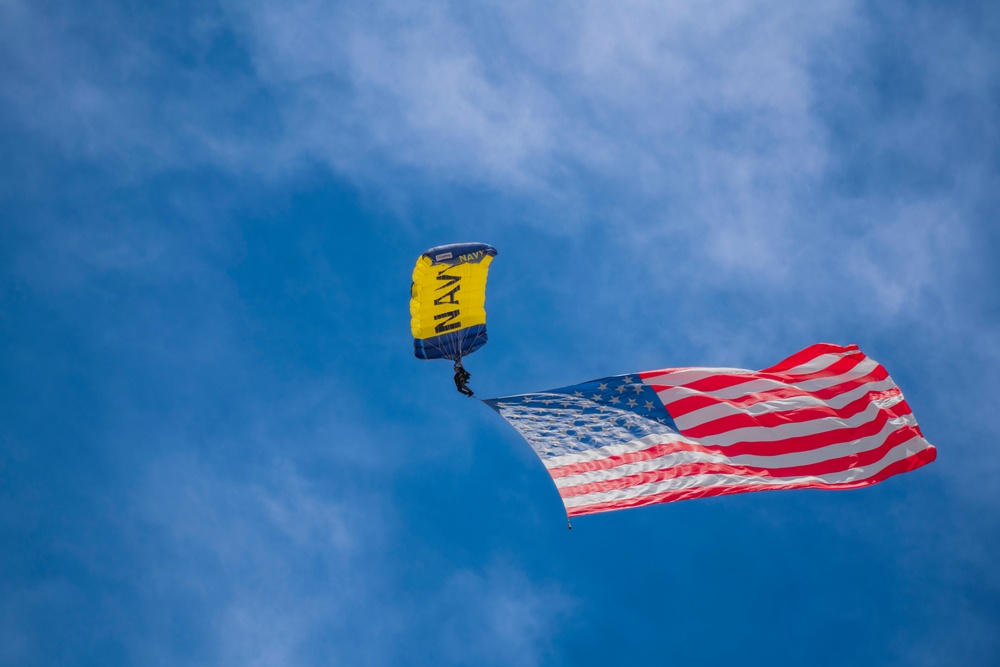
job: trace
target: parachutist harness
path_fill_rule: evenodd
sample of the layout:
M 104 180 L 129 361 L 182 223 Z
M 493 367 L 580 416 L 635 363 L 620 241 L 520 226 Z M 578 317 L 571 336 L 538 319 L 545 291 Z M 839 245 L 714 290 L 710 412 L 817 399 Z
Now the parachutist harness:
M 454 376 L 454 380 L 457 390 L 464 395 L 470 397 L 474 395 L 473 391 L 466 384 L 471 377 L 471 374 L 465 370 L 460 358 L 455 360 L 454 367 L 455 372 Z

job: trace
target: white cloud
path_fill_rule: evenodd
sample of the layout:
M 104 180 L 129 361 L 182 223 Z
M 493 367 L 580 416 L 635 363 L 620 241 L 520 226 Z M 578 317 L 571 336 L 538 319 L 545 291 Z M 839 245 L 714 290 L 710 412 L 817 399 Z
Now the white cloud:
M 231 476 L 188 454 L 153 460 L 136 484 L 120 520 L 129 539 L 125 546 L 137 565 L 129 575 L 141 595 L 145 617 L 125 623 L 137 632 L 121 634 L 135 660 L 147 664 L 175 664 L 180 655 L 161 630 L 172 614 L 181 614 L 187 623 L 207 623 L 201 631 L 209 645 L 194 649 L 224 665 L 330 664 L 398 664 L 402 653 L 437 656 L 436 664 L 540 664 L 549 646 L 555 622 L 569 611 L 569 599 L 554 588 L 534 583 L 509 564 L 460 569 L 438 581 L 440 570 L 420 581 L 421 595 L 407 594 L 401 580 L 412 559 L 429 554 L 414 553 L 400 561 L 393 538 L 401 529 L 385 495 L 360 494 L 351 483 L 328 491 L 307 482 L 285 461 L 276 459 L 250 475 Z
M 525 374 L 563 372 L 574 347 L 594 366 L 649 360 L 657 364 L 770 362 L 793 340 L 891 333 L 910 353 L 927 386 L 942 387 L 936 418 L 980 423 L 988 413 L 999 359 L 995 318 L 966 296 L 985 259 L 975 229 L 995 187 L 996 105 L 996 51 L 961 21 L 923 10 L 900 17 L 914 91 L 897 109 L 882 110 L 873 54 L 883 33 L 855 2 L 780 4 L 718 0 L 700 3 L 503 2 L 471 9 L 459 3 L 382 2 L 342 6 L 317 0 L 229 0 L 174 22 L 136 19 L 99 2 L 95 22 L 69 7 L 53 13 L 25 1 L 6 0 L 0 7 L 0 99 L 16 125 L 76 162 L 98 164 L 118 182 L 142 182 L 153 174 L 211 168 L 242 182 L 293 177 L 318 162 L 378 200 L 400 193 L 410 199 L 470 187 L 547 212 L 512 234 L 546 226 L 552 240 L 603 229 L 607 245 L 587 238 L 563 257 L 568 266 L 539 288 L 541 273 L 504 277 L 514 312 L 518 283 L 554 294 L 551 316 L 573 334 L 526 350 L 513 326 L 507 353 Z M 173 209 L 143 225 L 127 204 L 114 220 L 55 211 L 35 247 L 15 257 L 17 278 L 71 292 L 94 276 L 115 277 L 114 290 L 140 282 L 176 286 L 179 305 L 140 292 L 125 317 L 103 331 L 98 317 L 86 319 L 98 345 L 140 359 L 176 404 L 136 410 L 129 417 L 147 430 L 150 411 L 185 434 L 176 447 L 154 441 L 117 517 L 134 568 L 117 574 L 138 597 L 139 620 L 114 607 L 101 631 L 121 633 L 137 663 L 180 663 L 170 630 L 177 617 L 203 621 L 204 652 L 221 664 L 404 664 L 407 650 L 438 651 L 438 664 L 539 664 L 571 602 L 558 587 L 530 580 L 513 565 L 458 564 L 447 574 L 434 567 L 419 593 L 408 593 L 390 481 L 361 483 L 375 468 L 394 474 L 356 416 L 366 410 L 339 391 L 353 379 L 296 383 L 294 400 L 270 401 L 281 389 L 250 349 L 231 267 L 238 244 L 219 223 L 236 204 L 225 201 L 196 210 Z M 193 421 L 215 422 L 217 405 L 201 398 L 260 381 L 271 386 L 233 398 L 233 433 L 247 441 L 238 473 L 221 460 L 232 442 L 201 449 Z M 14 604 L 53 609 L 79 592 L 58 587 L 16 592 Z M 10 604 L 2 607 L 6 656 L 19 657 L 32 649 Z M 988 509 L 995 494 L 943 460 L 926 474 L 950 469 L 961 492 Z M 306 460 L 337 464 L 334 489 L 310 481 Z M 995 459 L 978 443 L 960 444 L 979 470 L 996 469 Z M 408 448 L 416 438 L 379 424 L 384 447 Z M 867 178 L 858 186 L 834 183 L 839 169 Z M 164 225 L 180 216 L 196 229 L 188 236 Z M 86 565 L 105 577 L 110 567 L 96 551 Z M 336 268 L 323 267 L 317 283 L 336 284 Z M 423 450 L 398 458 L 407 462 L 436 455 Z M 452 461 L 472 455 L 454 444 Z M 97 304 L 118 312 L 114 296 Z
M 339 5 L 312 0 L 226 0 L 183 26 L 198 67 L 182 67 L 131 33 L 128 18 L 104 8 L 117 66 L 90 43 L 25 3 L 7 3 L 6 52 L 15 66 L 0 91 L 26 125 L 83 155 L 128 156 L 132 170 L 212 164 L 232 175 L 287 176 L 316 161 L 354 182 L 376 202 L 478 186 L 547 213 L 528 223 L 566 237 L 585 227 L 615 230 L 605 252 L 588 262 L 593 272 L 643 286 L 648 298 L 745 298 L 753 285 L 755 304 L 788 314 L 782 331 L 825 319 L 843 323 L 862 317 L 881 326 L 922 313 L 928 297 L 947 303 L 960 287 L 960 271 L 970 260 L 975 211 L 996 184 L 986 153 L 956 154 L 962 119 L 991 119 L 996 103 L 978 91 L 990 89 L 996 57 L 966 20 L 928 8 L 909 14 L 892 50 L 881 54 L 878 18 L 848 0 L 788 6 L 720 0 L 688 6 L 639 0 L 622 3 L 497 3 L 472 10 L 455 3 Z M 88 260 L 106 266 L 157 259 L 156 246 L 139 247 L 126 236 L 101 240 L 103 253 Z M 230 69 L 213 65 L 205 54 L 224 37 L 247 63 Z M 879 82 L 878 63 L 880 56 L 898 58 L 907 81 Z M 880 109 L 889 93 L 878 87 L 907 83 L 913 88 L 896 109 Z M 843 170 L 867 180 L 854 191 L 835 182 Z M 140 73 L 172 72 L 165 90 Z M 996 130 L 983 121 L 982 147 L 996 145 Z M 58 245 L 72 256 L 74 239 L 91 233 L 69 233 Z M 647 311 L 611 303 L 626 320 Z M 768 332 L 749 322 L 746 345 Z M 614 302 L 618 293 L 610 288 L 594 299 Z M 967 314 L 955 312 L 955 328 L 967 327 Z
M 717 2 L 688 8 L 643 2 L 608 7 L 599 3 L 562 3 L 555 8 L 517 3 L 487 7 L 475 18 L 453 5 L 440 3 L 415 9 L 404 3 L 382 3 L 358 9 L 305 1 L 286 3 L 231 2 L 227 5 L 246 27 L 257 72 L 283 96 L 288 141 L 299 151 L 312 152 L 342 171 L 363 172 L 371 158 L 432 173 L 442 179 L 540 191 L 556 187 L 565 168 L 582 168 L 611 183 L 629 184 L 628 191 L 657 196 L 672 187 L 663 177 L 679 169 L 678 159 L 690 164 L 694 142 L 714 139 L 713 123 L 737 119 L 748 136 L 740 139 L 738 150 L 761 149 L 787 170 L 815 169 L 822 155 L 810 113 L 809 55 L 814 41 L 831 37 L 848 16 L 849 4 L 835 3 L 806 10 Z

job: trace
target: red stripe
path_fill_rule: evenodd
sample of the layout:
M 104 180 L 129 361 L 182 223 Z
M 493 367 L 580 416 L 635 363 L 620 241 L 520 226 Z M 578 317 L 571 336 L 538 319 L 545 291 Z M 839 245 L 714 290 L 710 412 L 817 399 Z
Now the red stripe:
M 762 377 L 779 379 L 790 384 L 794 384 L 808 380 L 832 377 L 846 373 L 868 359 L 864 354 L 859 351 L 850 355 L 844 356 L 822 369 L 808 372 L 792 373 L 776 373 L 761 370 L 758 374 Z
M 664 404 L 669 413 L 674 419 L 699 409 L 721 403 L 725 403 L 740 409 L 764 401 L 806 396 L 823 400 L 827 400 L 867 384 L 888 379 L 888 372 L 881 366 L 877 366 L 873 371 L 861 378 L 847 381 L 837 385 L 813 391 L 805 391 L 793 385 L 786 385 L 772 390 L 747 394 L 741 397 L 732 399 L 721 398 L 708 394 L 689 396 Z
M 567 498 L 594 493 L 627 488 L 682 477 L 707 474 L 721 474 L 745 476 L 752 476 L 749 468 L 730 464 L 711 462 L 696 462 L 676 465 L 657 470 L 646 471 L 614 479 L 596 482 L 592 482 L 560 488 L 559 492 L 561 497 Z M 765 472 L 765 476 L 773 476 Z
M 828 400 L 834 397 L 870 383 L 890 379 L 887 371 L 881 365 L 877 365 L 870 373 L 859 378 L 848 380 L 842 383 L 824 388 L 807 392 L 806 393 L 822 400 Z
M 615 455 L 599 459 L 570 464 L 549 469 L 549 473 L 554 479 L 586 472 L 610 469 L 624 464 L 640 462 L 662 457 L 675 452 L 690 451 L 709 453 L 719 453 L 729 456 L 748 454 L 764 456 L 806 451 L 875 435 L 880 432 L 889 419 L 911 414 L 909 406 L 903 401 L 891 408 L 881 410 L 872 421 L 853 428 L 837 429 L 817 434 L 791 437 L 776 441 L 741 441 L 728 446 L 706 443 L 673 442 L 656 444 L 642 450 Z
M 845 456 L 827 459 L 816 463 L 784 467 L 762 467 L 746 466 L 750 471 L 770 471 L 771 476 L 778 477 L 801 476 L 816 476 L 871 465 L 881 460 L 892 449 L 914 438 L 921 438 L 920 430 L 913 426 L 904 426 L 890 433 L 879 447 L 867 450 L 854 452 Z
M 868 359 L 864 354 L 860 352 L 842 357 L 820 370 L 801 373 L 776 373 L 765 371 L 759 371 L 753 374 L 757 378 L 780 382 L 781 384 L 796 385 L 811 380 L 834 377 L 848 373 Z
M 675 384 L 664 384 L 656 383 L 647 385 L 658 391 L 673 387 L 683 387 L 694 390 L 705 392 L 717 391 L 741 384 L 743 384 L 759 378 L 759 374 L 755 373 L 746 373 L 744 374 L 719 374 L 707 376 L 687 383 Z
M 778 373 L 804 364 L 824 354 L 841 354 L 859 351 L 857 345 L 842 346 L 824 343 L 818 343 L 810 346 L 796 353 L 776 364 L 760 371 L 770 373 Z M 671 368 L 640 372 L 640 377 L 644 379 L 657 376 L 670 374 L 678 371 L 691 370 L 692 366 L 687 368 Z
M 550 469 L 549 474 L 555 479 L 585 472 L 610 469 L 622 465 L 660 458 L 672 453 L 682 451 L 691 451 L 716 454 L 721 451 L 723 447 L 717 446 L 711 448 L 691 443 L 679 442 L 657 444 L 643 450 L 616 455 L 600 459 L 571 464 Z
M 907 441 L 920 436 L 915 428 L 907 426 L 893 432 L 876 448 L 818 462 L 790 467 L 772 467 L 750 466 L 728 463 L 707 462 L 687 463 L 634 474 L 614 479 L 585 483 L 559 489 L 560 495 L 564 498 L 632 487 L 684 476 L 707 474 L 724 474 L 763 477 L 776 477 L 817 476 L 873 464 L 881 460 L 890 450 Z
M 845 346 L 823 343 L 812 345 L 776 364 L 768 368 L 762 370 L 762 372 L 773 373 L 778 373 L 799 366 L 825 354 L 840 354 L 858 351 L 858 346 L 853 344 Z
M 839 359 L 828 367 L 815 372 L 795 374 L 781 374 L 769 373 L 762 371 L 743 374 L 729 374 L 723 373 L 702 378 L 685 383 L 667 384 L 657 382 L 648 384 L 657 392 L 674 387 L 681 387 L 710 394 L 720 390 L 757 380 L 768 380 L 785 385 L 792 385 L 814 379 L 828 378 L 847 373 L 868 358 L 860 353 Z
M 741 454 L 753 454 L 763 456 L 772 456 L 810 450 L 877 435 L 891 418 L 912 414 L 904 400 L 889 410 L 880 410 L 873 421 L 851 428 L 840 429 L 768 442 L 751 441 L 737 442 L 729 446 L 687 442 L 670 442 L 660 443 L 638 451 L 619 454 L 589 461 L 583 461 L 548 469 L 553 479 L 598 470 L 606 470 L 630 463 L 653 460 L 678 452 L 701 452 L 709 454 L 723 454 L 727 456 L 737 456 Z M 918 434 L 922 435 L 918 427 L 913 427 Z
M 724 446 L 709 442 L 699 443 L 709 448 L 718 447 L 720 451 L 730 456 L 745 454 L 772 455 L 812 450 L 822 447 L 872 436 L 878 433 L 891 418 L 912 414 L 905 400 L 889 409 L 880 410 L 872 421 L 855 427 L 835 429 L 819 433 L 788 437 L 775 441 L 747 440 Z
M 936 449 L 931 447 L 888 466 L 877 474 L 865 479 L 842 483 L 808 482 L 796 482 L 782 485 L 764 486 L 710 486 L 670 491 L 658 494 L 576 507 L 567 508 L 567 515 L 572 517 L 613 510 L 691 499 L 760 491 L 796 489 L 815 488 L 836 490 L 858 488 L 878 483 L 894 475 L 914 470 L 935 460 L 936 456 Z
M 756 414 L 745 413 L 732 414 L 686 428 L 680 428 L 680 432 L 686 437 L 700 439 L 743 428 L 762 428 L 767 429 L 792 423 L 801 423 L 828 418 L 849 419 L 869 408 L 874 401 L 887 398 L 900 393 L 898 388 L 884 391 L 869 392 L 839 409 L 828 406 L 813 406 Z

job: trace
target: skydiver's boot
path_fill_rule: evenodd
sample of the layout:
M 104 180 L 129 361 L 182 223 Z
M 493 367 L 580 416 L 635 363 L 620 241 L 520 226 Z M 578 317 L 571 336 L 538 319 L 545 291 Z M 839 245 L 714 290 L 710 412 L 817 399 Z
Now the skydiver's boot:
M 460 361 L 456 361 L 454 367 L 455 372 L 454 379 L 456 385 L 456 389 L 465 396 L 472 397 L 474 394 L 472 390 L 466 384 L 471 377 L 471 374 L 465 370 Z

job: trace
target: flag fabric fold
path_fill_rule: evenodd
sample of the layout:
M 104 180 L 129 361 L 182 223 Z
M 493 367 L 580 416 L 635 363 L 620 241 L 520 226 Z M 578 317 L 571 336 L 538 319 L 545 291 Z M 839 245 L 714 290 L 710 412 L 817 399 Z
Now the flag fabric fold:
M 569 517 L 664 502 L 753 491 L 808 488 L 847 489 L 873 484 L 933 461 L 937 452 L 922 434 L 903 395 L 883 367 L 852 345 L 816 344 L 763 371 L 723 368 L 676 368 L 614 376 L 557 389 L 484 401 L 514 426 L 541 459 L 555 483 Z

